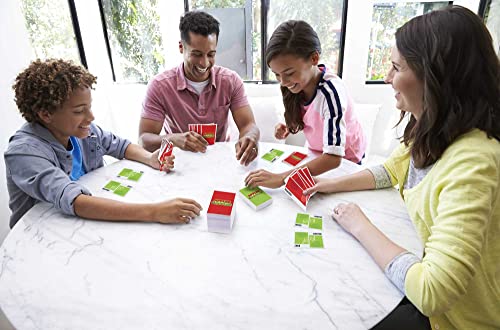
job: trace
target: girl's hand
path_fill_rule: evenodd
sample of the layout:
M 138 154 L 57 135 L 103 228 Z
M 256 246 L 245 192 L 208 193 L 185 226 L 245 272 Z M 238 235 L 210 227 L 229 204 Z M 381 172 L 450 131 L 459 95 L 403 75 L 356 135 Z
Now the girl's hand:
M 151 154 L 151 156 L 149 160 L 149 164 L 151 167 L 162 171 L 169 172 L 174 168 L 174 161 L 175 157 L 174 155 L 168 156 L 165 159 L 162 164 L 158 159 L 158 156 L 160 149 L 157 150 Z
M 332 216 L 343 229 L 352 234 L 356 237 L 356 233 L 360 232 L 366 225 L 370 224 L 369 220 L 357 204 L 351 203 L 346 204 L 340 203 L 334 208 Z
M 331 187 L 333 183 L 331 179 L 315 177 L 313 177 L 316 183 L 313 187 L 304 190 L 303 195 L 308 195 L 312 194 L 316 192 L 325 193 L 332 192 L 332 188 Z
M 282 123 L 278 123 L 275 127 L 275 137 L 276 139 L 281 140 L 285 139 L 289 134 L 289 133 L 288 129 L 286 125 Z
M 264 170 L 256 170 L 258 171 L 253 171 L 249 173 L 249 174 L 245 179 L 245 185 L 249 187 L 254 187 L 259 186 L 271 188 L 277 188 L 281 187 L 284 183 L 284 178 L 281 174 L 277 174 Z

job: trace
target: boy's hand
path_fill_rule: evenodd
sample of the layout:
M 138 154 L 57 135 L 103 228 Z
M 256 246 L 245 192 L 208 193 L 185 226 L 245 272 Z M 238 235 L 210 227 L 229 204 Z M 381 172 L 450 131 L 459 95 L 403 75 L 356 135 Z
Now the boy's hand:
M 151 167 L 162 171 L 169 172 L 174 168 L 174 162 L 175 156 L 173 155 L 165 157 L 165 159 L 162 164 L 158 159 L 158 157 L 160 149 L 157 150 L 151 154 L 151 156 L 149 160 L 149 164 Z
M 192 219 L 199 215 L 202 208 L 200 204 L 195 201 L 191 199 L 183 198 L 176 198 L 171 200 L 165 201 L 155 204 L 155 207 L 153 215 L 153 221 L 164 223 L 189 223 L 191 219 Z

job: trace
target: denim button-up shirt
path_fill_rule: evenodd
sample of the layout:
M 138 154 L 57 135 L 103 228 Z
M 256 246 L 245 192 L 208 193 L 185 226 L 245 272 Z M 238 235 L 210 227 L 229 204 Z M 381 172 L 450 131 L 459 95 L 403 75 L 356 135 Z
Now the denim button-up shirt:
M 76 181 L 71 181 L 69 175 L 72 169 L 72 152 L 67 150 L 61 143 L 56 140 L 49 130 L 37 123 L 26 123 L 10 138 L 8 147 L 4 155 L 6 167 L 7 185 L 10 199 L 9 206 L 12 212 L 10 219 L 11 229 L 23 215 L 34 205 L 39 201 L 43 201 L 51 203 L 65 214 L 75 215 L 73 203 L 76 197 L 82 194 L 91 195 L 90 191 Z M 86 174 L 104 165 L 102 156 L 109 155 L 119 159 L 123 158 L 130 141 L 120 138 L 109 132 L 102 130 L 99 126 L 91 124 L 91 134 L 86 138 L 78 140 L 82 152 L 83 166 Z

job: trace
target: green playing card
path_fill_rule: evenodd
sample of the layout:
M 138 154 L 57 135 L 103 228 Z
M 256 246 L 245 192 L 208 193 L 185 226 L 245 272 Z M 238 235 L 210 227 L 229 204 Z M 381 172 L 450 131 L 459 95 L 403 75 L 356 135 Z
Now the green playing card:
M 282 156 L 284 153 L 285 152 L 277 149 L 272 149 L 271 148 L 270 153 L 276 154 L 275 155 L 278 157 Z
M 131 187 L 127 186 L 120 185 L 120 186 L 115 189 L 114 192 L 116 194 L 123 197 L 124 196 L 127 194 Z
M 267 161 L 272 162 L 273 162 L 282 155 L 284 154 L 284 152 L 280 150 L 276 149 L 271 149 L 271 150 L 262 156 L 261 158 Z
M 134 172 L 133 171 L 132 169 L 124 168 L 118 175 L 118 176 L 125 177 L 129 177 L 130 174 Z
M 143 173 L 141 172 L 133 172 L 128 175 L 128 179 L 134 181 L 138 181 L 141 177 Z
M 309 244 L 309 234 L 306 232 L 295 232 L 295 245 Z
M 324 248 L 323 239 L 321 234 L 312 234 L 314 235 L 309 235 L 309 244 L 311 248 Z
M 261 157 L 261 158 L 265 160 L 270 162 L 274 162 L 277 158 L 277 156 L 271 153 L 267 153 L 265 154 Z
M 322 222 L 323 222 L 321 217 L 317 216 L 311 216 L 309 219 L 309 228 L 315 229 L 322 230 Z
M 307 227 L 309 223 L 309 220 L 310 218 L 308 214 L 298 213 L 297 213 L 295 225 L 298 226 L 303 227 Z
M 103 188 L 103 189 L 113 191 L 120 186 L 120 183 L 115 181 L 111 181 L 107 183 Z
M 251 188 L 245 187 L 239 190 L 239 191 L 242 196 L 246 202 L 256 210 L 263 208 L 272 203 L 272 197 L 258 187 Z

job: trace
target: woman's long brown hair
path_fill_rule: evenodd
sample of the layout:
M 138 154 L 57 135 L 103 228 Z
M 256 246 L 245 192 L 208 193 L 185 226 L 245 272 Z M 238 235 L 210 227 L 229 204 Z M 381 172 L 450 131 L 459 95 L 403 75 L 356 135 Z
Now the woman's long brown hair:
M 487 29 L 478 16 L 469 10 L 459 6 L 451 6 L 414 18 L 398 29 L 396 33 L 396 47 L 423 84 L 423 112 L 418 121 L 412 116 L 404 131 L 402 139 L 405 144 L 411 146 L 411 154 L 417 167 L 422 168 L 435 163 L 447 148 L 458 137 L 475 128 L 482 130 L 490 137 L 500 140 L 500 64 L 492 44 L 492 39 Z M 402 111 L 400 123 L 407 112 Z

